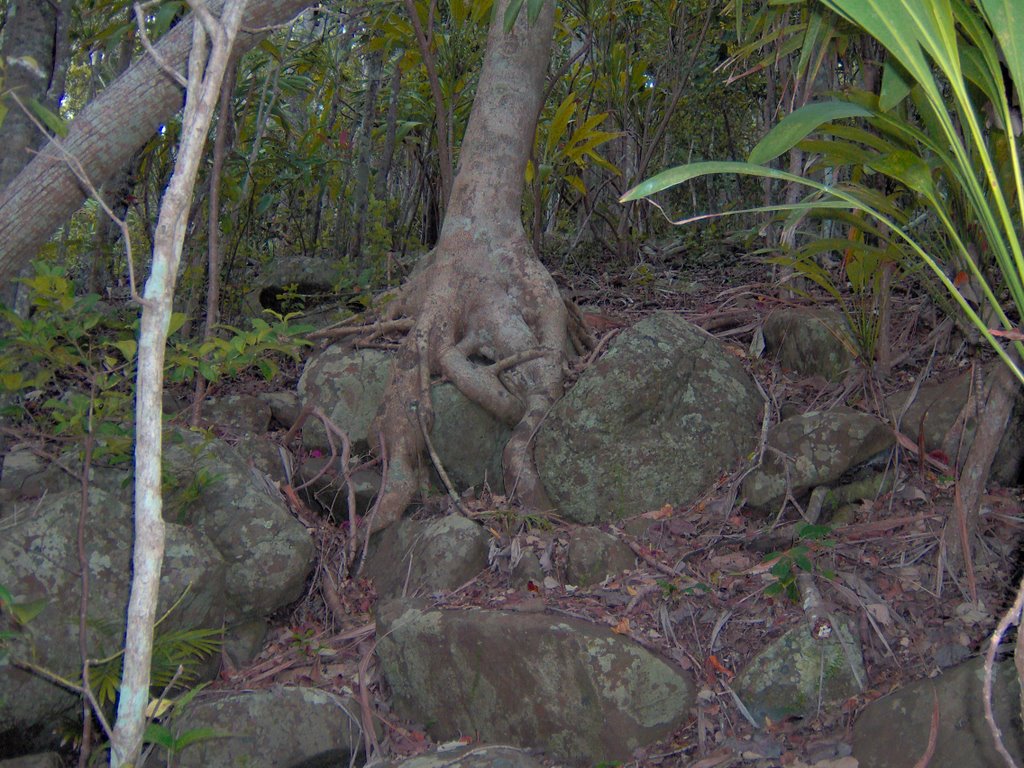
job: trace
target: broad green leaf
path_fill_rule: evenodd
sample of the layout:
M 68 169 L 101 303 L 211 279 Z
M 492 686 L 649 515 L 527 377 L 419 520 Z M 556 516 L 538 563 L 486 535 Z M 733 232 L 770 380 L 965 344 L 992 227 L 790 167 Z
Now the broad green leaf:
M 887 112 L 900 103 L 909 95 L 914 84 L 909 78 L 904 68 L 895 59 L 891 59 L 884 64 L 879 100 L 879 111 Z
M 804 181 L 799 177 L 780 170 L 768 168 L 758 164 L 733 161 L 706 161 L 672 168 L 662 172 L 634 187 L 620 197 L 620 203 L 641 199 L 699 177 L 715 174 L 729 174 L 750 175 L 789 181 Z
M 175 751 L 176 741 L 173 732 L 170 728 L 159 723 L 150 722 L 146 726 L 143 737 L 143 742 L 149 744 L 155 744 L 162 747 L 170 752 Z
M 842 101 L 814 102 L 788 115 L 765 136 L 753 149 L 748 159 L 750 163 L 761 164 L 769 162 L 792 148 L 800 141 L 819 128 L 822 124 L 845 118 L 858 117 L 870 117 L 874 114 L 861 106 Z
M 200 374 L 209 382 L 215 382 L 219 379 L 218 370 L 213 364 L 205 360 L 200 360 L 198 363 L 198 369 Z
M 60 116 L 43 105 L 34 98 L 28 99 L 28 107 L 45 126 L 51 131 L 62 138 L 66 137 L 68 132 L 68 125 Z
M 11 392 L 16 391 L 22 388 L 25 382 L 23 375 L 19 372 L 11 372 L 0 375 L 0 389 Z
M 120 340 L 113 343 L 114 347 L 120 351 L 124 357 L 126 361 L 130 362 L 134 360 L 137 352 L 137 342 L 132 339 L 126 339 L 124 340 Z
M 256 205 L 256 215 L 261 216 L 273 205 L 274 197 L 273 193 L 268 193 L 260 198 L 258 203 Z
M 813 565 L 805 553 L 799 553 L 794 555 L 794 562 L 800 569 L 806 572 L 813 572 Z
M 267 38 L 262 38 L 258 47 L 270 55 L 275 61 L 281 61 L 284 56 L 282 55 L 281 48 L 275 45 Z
M 187 315 L 185 313 L 175 312 L 171 315 L 167 333 L 168 337 L 174 334 L 183 327 L 187 319 Z
M 0 609 L 13 603 L 13 599 L 12 595 L 8 589 L 0 584 Z
M 882 156 L 873 161 L 871 165 L 874 169 L 901 182 L 910 189 L 923 195 L 931 201 L 937 200 L 937 194 L 928 164 L 917 155 L 907 150 L 898 150 Z
M 524 0 L 511 0 L 505 11 L 503 19 L 503 30 L 507 35 L 512 29 L 518 16 Z
M 215 739 L 232 738 L 233 734 L 223 731 L 219 731 L 210 727 L 203 727 L 191 729 L 182 734 L 176 741 L 175 747 L 178 752 L 197 742 Z
M 570 174 L 564 177 L 565 182 L 574 188 L 581 196 L 585 197 L 587 194 L 587 189 L 585 184 L 579 176 Z
M 549 126 L 546 141 L 546 152 L 548 156 L 552 155 L 555 148 L 564 136 L 567 126 L 576 108 L 576 92 L 570 92 L 559 106 L 554 115 Z
M 40 598 L 34 601 L 15 603 L 9 603 L 8 609 L 17 622 L 23 626 L 28 624 L 46 608 L 49 602 L 47 598 Z
M 981 8 L 993 30 L 1012 80 L 1016 85 L 1020 97 L 1024 88 L 1024 6 L 1017 0 L 978 0 L 978 4 Z
M 151 699 L 145 710 L 145 716 L 148 718 L 160 718 L 170 710 L 175 704 L 175 700 L 164 698 L 155 698 Z
M 981 90 L 987 100 L 994 105 L 1000 105 L 1007 101 L 1000 72 L 997 68 L 994 73 L 989 66 L 983 53 L 973 46 L 963 45 L 961 49 L 961 61 L 965 78 Z M 998 83 L 994 77 L 999 77 Z
M 877 40 L 898 59 L 915 81 L 922 82 L 923 78 L 931 78 L 930 63 L 922 50 L 922 37 L 928 24 L 927 14 L 920 13 L 922 4 L 920 0 L 821 0 L 824 4 Z
M 528 0 L 528 20 L 530 24 L 536 23 L 543 5 L 547 0 Z
M 153 24 L 152 36 L 155 38 L 161 36 L 166 33 L 174 19 L 182 9 L 183 3 L 179 2 L 166 2 L 161 5 L 156 14 Z

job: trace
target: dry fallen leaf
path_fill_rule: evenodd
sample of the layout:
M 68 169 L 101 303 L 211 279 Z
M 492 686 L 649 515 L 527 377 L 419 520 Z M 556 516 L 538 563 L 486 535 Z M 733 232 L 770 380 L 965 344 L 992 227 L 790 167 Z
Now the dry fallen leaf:
M 625 635 L 630 633 L 631 629 L 630 624 L 630 620 L 624 616 L 616 625 L 612 627 L 612 631 L 617 634 Z
M 672 516 L 673 510 L 672 505 L 665 503 L 660 509 L 647 512 L 642 514 L 641 517 L 653 520 L 661 520 Z

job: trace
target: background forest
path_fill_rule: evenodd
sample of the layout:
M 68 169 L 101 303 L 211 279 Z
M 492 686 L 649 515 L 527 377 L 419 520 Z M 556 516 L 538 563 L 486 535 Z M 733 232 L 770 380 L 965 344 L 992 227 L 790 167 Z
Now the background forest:
M 934 2 L 922 22 L 907 2 L 894 2 L 891 20 L 874 15 L 872 2 L 837 1 L 567 0 L 556 4 L 551 55 L 536 132 L 525 168 L 520 217 L 528 240 L 566 297 L 592 308 L 591 331 L 655 308 L 680 308 L 696 286 L 748 279 L 758 292 L 838 310 L 846 324 L 856 369 L 840 399 L 877 404 L 882 391 L 931 367 L 938 346 L 973 364 L 997 353 L 1008 365 L 979 388 L 992 427 L 965 458 L 934 455 L 933 462 L 957 476 L 957 513 L 943 533 L 952 578 L 965 577 L 974 598 L 972 547 L 989 467 L 1013 406 L 1022 287 L 1019 81 L 1024 20 L 1004 2 Z M 536 15 L 542 3 L 475 0 L 371 0 L 351 3 L 250 0 L 250 11 L 268 24 L 245 29 L 229 60 L 188 208 L 164 370 L 169 392 L 195 425 L 206 396 L 294 380 L 312 329 L 388 311 L 388 298 L 442 240 L 457 173 L 474 170 L 461 160 L 493 13 Z M 0 466 L 11 442 L 33 442 L 55 452 L 82 445 L 86 461 L 131 462 L 135 382 L 140 351 L 136 288 L 161 269 L 148 259 L 161 240 L 159 213 L 190 125 L 180 86 L 160 68 L 160 55 L 192 8 L 184 2 L 9 0 L 0 3 L 0 289 L 2 302 Z M 64 156 L 49 159 L 76 180 L 57 179 L 38 152 L 49 140 Z M 749 332 L 742 309 L 722 313 L 721 324 Z M 153 62 L 148 79 L 123 87 L 145 61 Z M 933 330 L 921 349 L 919 319 Z M 756 331 L 748 349 L 760 355 Z

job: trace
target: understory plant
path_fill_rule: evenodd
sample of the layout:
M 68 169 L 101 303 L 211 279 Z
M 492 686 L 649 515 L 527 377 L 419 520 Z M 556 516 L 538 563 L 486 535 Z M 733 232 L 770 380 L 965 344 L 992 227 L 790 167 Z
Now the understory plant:
M 669 169 L 631 189 L 621 200 L 635 200 L 708 174 L 742 174 L 798 185 L 808 192 L 796 203 L 763 206 L 754 210 L 780 214 L 791 228 L 810 215 L 847 221 L 849 236 L 840 241 L 808 243 L 806 249 L 840 251 L 844 260 L 916 258 L 931 270 L 966 316 L 1022 383 L 1024 376 L 1020 362 L 999 339 L 1008 339 L 1021 351 L 1019 325 L 1024 309 L 1024 257 L 1020 237 L 1024 215 L 1024 193 L 1018 145 L 1024 66 L 1024 8 L 1009 0 L 823 0 L 822 4 L 881 43 L 888 52 L 879 95 L 851 87 L 838 98 L 809 104 L 785 117 L 754 149 L 746 162 L 700 162 Z M 769 164 L 796 145 L 814 157 L 804 176 L 773 168 Z M 690 216 L 678 224 L 739 212 Z M 960 288 L 969 282 L 972 296 Z
M 622 200 L 640 199 L 706 174 L 736 173 L 797 185 L 809 191 L 795 203 L 766 206 L 758 210 L 778 213 L 790 224 L 808 215 L 854 217 L 871 239 L 848 238 L 848 252 L 864 252 L 863 243 L 895 249 L 902 257 L 925 264 L 960 309 L 1005 364 L 1004 377 L 1024 384 L 1022 321 L 1024 317 L 1024 191 L 1019 144 L 1024 86 L 1024 6 L 1017 0 L 819 0 L 821 4 L 878 42 L 887 52 L 879 94 L 851 88 L 836 99 L 808 104 L 787 116 L 754 148 L 746 162 L 697 163 L 668 170 L 631 189 Z M 944 534 L 948 552 L 959 550 L 971 593 L 975 593 L 970 560 L 971 532 L 976 524 L 981 495 L 1002 429 L 981 425 L 956 490 L 955 511 Z M 986 660 L 985 707 L 991 713 L 992 663 L 1002 636 L 1024 613 L 1024 581 L 1020 582 L 1016 600 L 993 633 Z M 985 409 L 985 421 L 1006 423 L 1013 403 L 1012 391 L 996 374 Z M 805 177 L 767 166 L 794 146 L 806 150 L 814 157 Z M 1024 633 L 1018 633 L 1017 674 L 1024 680 Z M 992 720 L 998 750 L 1009 765 L 1014 765 Z M 983 441 L 987 446 L 973 466 L 971 456 Z
M 3 413 L 15 424 L 30 425 L 37 434 L 76 440 L 88 430 L 95 440 L 94 458 L 117 464 L 130 458 L 132 439 L 131 425 L 137 350 L 137 319 L 106 306 L 97 294 L 76 295 L 74 284 L 63 268 L 37 261 L 34 276 L 24 279 L 30 310 L 26 318 L 0 306 L 0 318 L 9 329 L 0 339 L 0 391 L 17 396 Z M 226 382 L 255 368 L 267 381 L 279 372 L 279 359 L 297 360 L 311 326 L 294 323 L 291 315 L 270 314 L 269 318 L 252 318 L 247 327 L 222 326 L 223 334 L 204 342 L 185 338 L 178 333 L 186 321 L 183 314 L 172 315 L 170 330 L 171 340 L 166 359 L 166 378 L 174 383 L 191 383 L 199 371 L 210 382 Z

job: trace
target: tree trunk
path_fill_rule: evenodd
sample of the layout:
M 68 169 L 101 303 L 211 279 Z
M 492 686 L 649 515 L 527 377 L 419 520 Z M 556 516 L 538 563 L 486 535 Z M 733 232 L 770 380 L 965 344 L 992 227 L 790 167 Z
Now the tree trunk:
M 55 68 L 59 63 L 56 42 L 59 13 L 57 6 L 45 0 L 17 0 L 10 5 L 0 58 L 8 62 L 4 84 L 8 96 L 17 97 L 21 105 L 28 108 L 30 100 L 35 100 L 53 111 L 57 106 L 47 99 L 51 84 L 58 75 Z M 30 151 L 41 145 L 45 139 L 26 112 L 9 98 L 7 104 L 9 110 L 0 128 L 0 145 L 5 149 L 0 155 L 0 189 L 9 183 L 31 159 Z
M 165 353 L 177 274 L 187 229 L 195 183 L 220 89 L 242 21 L 247 0 L 228 0 L 223 7 L 223 16 L 209 26 L 199 24 L 191 29 L 194 48 L 189 61 L 188 93 L 175 168 L 161 202 L 150 276 L 146 285 L 140 322 L 136 407 L 135 486 L 135 533 L 132 564 L 132 580 L 128 606 L 123 669 L 115 724 L 111 736 L 111 768 L 138 765 L 142 747 L 150 695 L 152 646 L 165 541 L 165 525 L 162 516 L 162 456 L 163 416 L 162 401 Z M 205 50 L 209 34 L 210 51 Z
M 375 119 L 376 103 L 380 87 L 383 59 L 381 52 L 372 52 L 367 56 L 366 65 L 367 86 L 364 95 L 363 113 L 356 142 L 356 178 L 351 205 L 353 229 L 348 242 L 347 253 L 351 260 L 360 259 L 362 253 L 364 232 L 369 205 L 371 164 L 372 134 Z
M 978 421 L 975 435 L 957 480 L 956 503 L 944 528 L 944 545 L 946 553 L 946 565 L 951 576 L 955 579 L 962 573 L 967 577 L 968 588 L 972 601 L 977 599 L 974 580 L 973 551 L 980 515 L 981 503 L 994 459 L 1008 424 L 1020 385 L 1009 367 L 998 360 L 988 376 L 984 390 L 969 398 L 965 408 L 978 408 Z
M 68 135 L 59 144 L 81 164 L 85 176 L 98 188 L 118 171 L 158 128 L 182 108 L 182 87 L 148 54 L 141 58 L 84 109 L 71 124 Z M 51 142 L 0 193 L 0 285 L 5 284 L 34 257 L 55 230 L 81 206 L 86 194 L 55 143 Z M 310 5 L 309 0 L 253 0 L 246 14 L 244 28 L 258 30 L 285 22 Z M 164 63 L 183 74 L 191 43 L 193 20 L 191 14 L 156 43 L 155 48 Z M 237 48 L 241 53 L 256 44 L 266 33 L 259 32 L 239 34 Z M 215 0 L 208 4 L 213 13 L 219 13 L 224 0 Z
M 471 399 L 514 428 L 503 456 L 505 491 L 535 510 L 549 506 L 532 457 L 531 439 L 554 400 L 562 394 L 564 356 L 567 343 L 566 312 L 557 286 L 532 250 L 520 217 L 525 167 L 533 143 L 550 52 L 554 13 L 553 3 L 545 2 L 537 20 L 530 26 L 523 10 L 511 31 L 505 35 L 501 26 L 508 0 L 500 0 L 495 7 L 478 89 L 461 151 L 460 162 L 438 244 L 424 268 L 409 281 L 389 307 L 390 316 L 413 315 L 417 321 L 399 350 L 376 424 L 391 464 L 372 530 L 381 528 L 400 518 L 419 485 L 425 436 L 434 421 L 429 388 L 431 374 L 443 374 Z M 500 371 L 477 360 L 504 361 L 520 360 Z

